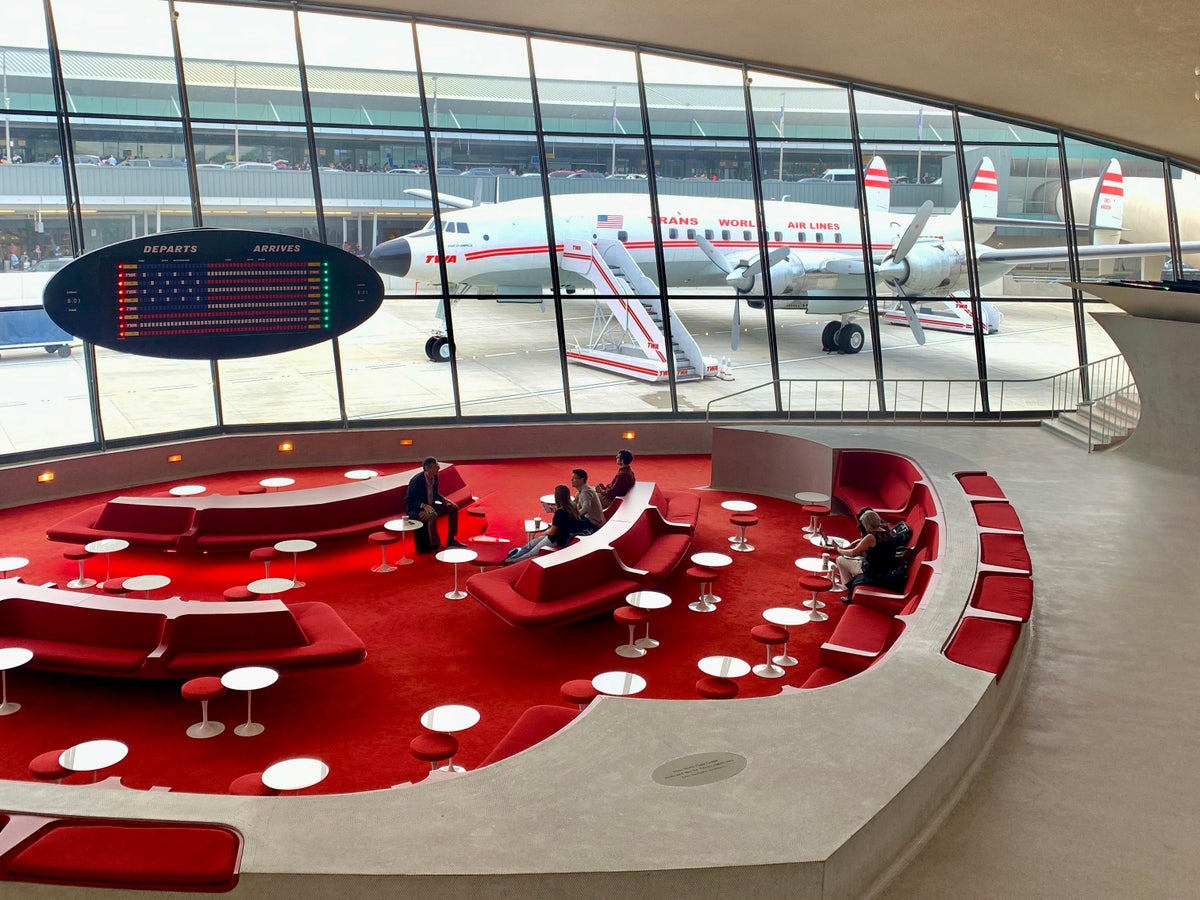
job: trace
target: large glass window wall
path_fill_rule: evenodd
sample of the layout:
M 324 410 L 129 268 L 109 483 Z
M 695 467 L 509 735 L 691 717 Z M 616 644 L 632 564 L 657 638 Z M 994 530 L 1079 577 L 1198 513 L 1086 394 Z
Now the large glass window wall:
M 0 175 L 0 458 L 215 430 L 311 422 L 347 424 L 588 416 L 966 414 L 1050 408 L 1047 377 L 1116 352 L 1089 314 L 1104 307 L 1066 284 L 1076 279 L 1200 277 L 1200 252 L 1179 252 L 1179 241 L 1200 242 L 1200 178 L 1172 162 L 1086 141 L 1047 127 L 800 75 L 538 34 L 486 31 L 419 18 L 193 2 L 130 1 L 119 17 L 84 0 L 13 0 L 0 52 L 4 99 Z M 118 241 L 197 226 L 249 229 L 310 238 L 377 260 L 387 296 L 376 316 L 335 342 L 273 356 L 220 362 L 152 360 L 92 346 L 46 331 L 40 292 L 62 261 Z M 1152 244 L 1153 250 L 1122 254 L 1117 243 Z

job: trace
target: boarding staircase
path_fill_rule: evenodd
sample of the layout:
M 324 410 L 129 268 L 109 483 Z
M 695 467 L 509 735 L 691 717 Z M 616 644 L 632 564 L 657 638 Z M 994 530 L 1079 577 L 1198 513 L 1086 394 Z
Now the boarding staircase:
M 585 278 L 595 287 L 597 302 L 588 344 L 567 350 L 567 357 L 577 363 L 650 382 L 667 381 L 672 368 L 677 382 L 694 381 L 720 374 L 718 362 L 704 356 L 698 344 L 674 311 L 670 311 L 671 348 L 666 351 L 661 300 L 657 286 L 645 275 L 620 241 L 607 239 L 593 241 L 565 239 L 559 261 L 562 268 Z

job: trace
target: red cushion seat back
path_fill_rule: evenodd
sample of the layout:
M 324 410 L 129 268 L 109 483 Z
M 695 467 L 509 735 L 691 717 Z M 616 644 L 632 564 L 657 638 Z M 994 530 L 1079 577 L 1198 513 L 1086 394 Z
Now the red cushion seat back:
M 11 638 L 23 637 L 72 644 L 152 651 L 160 642 L 166 617 L 158 613 L 100 609 L 42 602 L 20 598 L 9 598 L 0 602 L 0 635 Z
M 195 511 L 192 507 L 125 503 L 118 499 L 108 502 L 94 524 L 95 530 L 111 532 L 157 534 L 182 534 L 190 527 Z
M 281 649 L 305 646 L 309 643 L 290 610 L 281 610 L 220 615 L 199 613 L 180 616 L 171 621 L 168 637 L 168 657 L 182 652 Z

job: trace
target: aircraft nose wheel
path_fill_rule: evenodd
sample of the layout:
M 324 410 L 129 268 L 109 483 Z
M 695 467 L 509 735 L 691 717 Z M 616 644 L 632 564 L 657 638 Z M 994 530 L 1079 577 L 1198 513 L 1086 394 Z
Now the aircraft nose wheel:
M 451 354 L 449 342 L 448 338 L 444 336 L 432 336 L 427 341 L 425 345 L 425 354 L 431 361 L 440 362 L 445 362 L 449 361 Z

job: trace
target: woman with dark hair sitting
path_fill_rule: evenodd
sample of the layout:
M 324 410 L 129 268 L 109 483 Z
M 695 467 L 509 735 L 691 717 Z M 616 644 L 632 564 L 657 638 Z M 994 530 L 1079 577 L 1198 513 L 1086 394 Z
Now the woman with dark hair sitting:
M 902 564 L 896 555 L 901 546 L 894 538 L 889 527 L 874 510 L 865 509 L 859 512 L 858 521 L 861 536 L 860 540 L 840 550 L 836 563 L 842 582 L 848 588 L 843 603 L 851 603 L 854 588 L 860 584 L 876 584 L 893 590 L 897 570 Z
M 549 530 L 543 535 L 537 536 L 522 547 L 512 550 L 505 558 L 505 564 L 523 560 L 535 555 L 545 546 L 552 546 L 556 549 L 565 547 L 582 527 L 584 522 L 581 518 L 567 486 L 560 484 L 554 488 L 554 514 Z

